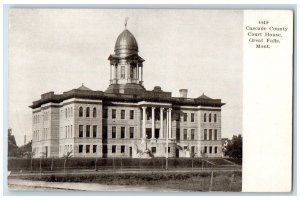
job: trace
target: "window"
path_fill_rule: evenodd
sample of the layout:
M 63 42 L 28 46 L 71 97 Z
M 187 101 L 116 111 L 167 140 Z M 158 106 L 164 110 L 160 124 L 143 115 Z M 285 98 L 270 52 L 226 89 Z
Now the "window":
M 218 153 L 217 147 L 214 148 L 214 153 Z
M 207 153 L 207 146 L 205 146 L 204 149 L 204 153 Z
M 215 129 L 214 132 L 214 140 L 217 140 L 217 129 Z
M 123 144 L 121 147 L 121 153 L 125 153 L 125 146 Z
M 71 117 L 73 117 L 73 107 L 71 107 Z
M 204 122 L 206 122 L 206 113 L 204 113 Z
M 112 128 L 112 138 L 116 138 L 116 127 L 114 125 Z
M 83 117 L 83 108 L 81 107 L 79 107 L 79 117 Z
M 134 127 L 130 127 L 130 138 L 134 138 Z
M 187 129 L 184 129 L 184 140 L 187 140 Z
M 210 146 L 209 149 L 209 153 L 212 153 L 212 146 Z
M 121 69 L 121 79 L 125 79 L 125 66 L 122 66 Z
M 96 138 L 97 136 L 97 126 L 95 124 L 93 127 L 93 138 Z
M 86 153 L 90 153 L 90 145 L 86 145 Z
M 156 147 L 151 147 L 151 151 L 152 153 L 156 153 Z
M 217 122 L 217 116 L 218 115 L 214 114 L 214 122 Z
M 211 112 L 209 115 L 209 122 L 211 122 Z
M 90 108 L 88 106 L 86 109 L 86 117 L 90 117 Z
M 195 129 L 191 129 L 191 140 L 194 140 L 195 138 Z
M 125 137 L 125 127 L 121 127 L 121 138 L 124 139 Z
M 68 113 L 66 112 L 68 112 L 66 107 L 65 110 L 65 118 L 69 117 L 68 116 Z
M 82 153 L 83 151 L 83 145 L 79 145 L 79 153 Z
M 97 116 L 97 110 L 94 106 L 93 111 L 93 118 L 96 118 Z
M 130 119 L 134 119 L 134 110 L 130 110 Z
M 168 153 L 170 153 L 170 147 L 168 147 Z M 166 149 L 165 147 L 165 151 L 166 153 Z
M 194 113 L 191 113 L 191 122 L 194 122 Z
M 184 150 L 187 150 L 188 148 L 188 146 L 184 146 Z
M 212 129 L 209 129 L 209 140 L 212 140 Z
M 83 125 L 79 125 L 79 137 L 83 137 Z
M 184 122 L 188 121 L 187 120 L 187 113 L 182 114 L 184 115 Z
M 207 140 L 207 129 L 204 129 L 204 140 Z
M 103 112 L 102 116 L 103 115 L 102 117 L 105 119 L 109 118 L 108 117 L 108 109 L 104 109 Z
M 112 153 L 116 153 L 116 145 L 112 145 Z
M 125 119 L 125 110 L 121 110 L 121 119 Z
M 90 125 L 86 125 L 86 137 L 90 137 Z
M 116 109 L 112 109 L 112 119 L 116 119 Z
M 96 153 L 97 151 L 97 145 L 93 145 L 93 153 Z
M 71 124 L 71 138 L 73 135 L 72 136 L 73 133 L 73 126 Z
M 70 108 L 68 108 L 68 117 L 70 117 Z
M 65 138 L 67 138 L 67 126 L 65 126 Z

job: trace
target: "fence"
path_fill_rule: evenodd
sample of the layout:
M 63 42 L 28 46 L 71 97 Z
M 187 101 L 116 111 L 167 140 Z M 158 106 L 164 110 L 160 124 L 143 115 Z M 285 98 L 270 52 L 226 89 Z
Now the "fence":
M 133 158 L 68 158 L 67 160 L 63 158 L 36 158 L 32 159 L 16 158 L 8 158 L 8 170 L 14 172 L 21 171 L 51 171 L 74 170 L 162 170 L 166 169 L 166 158 L 153 158 L 149 159 Z M 202 169 L 210 169 L 219 168 L 234 167 L 234 164 L 225 160 L 220 158 L 218 159 L 186 158 L 168 158 L 167 161 L 168 165 L 168 169 Z

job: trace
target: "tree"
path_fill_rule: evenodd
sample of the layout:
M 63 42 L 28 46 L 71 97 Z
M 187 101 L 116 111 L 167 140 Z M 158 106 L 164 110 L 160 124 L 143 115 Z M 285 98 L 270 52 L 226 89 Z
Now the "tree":
M 229 156 L 231 158 L 242 158 L 242 137 L 240 133 L 238 136 L 234 135 L 233 136 L 232 138 L 228 143 L 227 149 L 225 150 L 225 154 Z
M 12 135 L 12 129 L 8 129 L 8 157 L 16 157 L 18 152 L 18 147 L 16 143 L 14 135 Z
M 67 160 L 72 157 L 72 150 L 67 152 L 65 152 L 67 153 L 63 155 L 64 161 L 64 172 L 65 172 Z
M 32 152 L 32 141 L 31 141 L 26 144 L 18 148 L 18 155 L 16 156 L 20 157 L 24 157 L 28 156 L 29 152 Z

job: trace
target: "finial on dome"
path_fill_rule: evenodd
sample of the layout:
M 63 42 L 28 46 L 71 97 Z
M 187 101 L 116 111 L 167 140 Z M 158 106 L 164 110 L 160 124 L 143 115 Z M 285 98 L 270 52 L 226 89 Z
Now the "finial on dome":
M 127 17 L 126 16 L 125 21 L 124 26 L 125 24 L 125 29 L 127 29 L 127 23 L 129 18 Z

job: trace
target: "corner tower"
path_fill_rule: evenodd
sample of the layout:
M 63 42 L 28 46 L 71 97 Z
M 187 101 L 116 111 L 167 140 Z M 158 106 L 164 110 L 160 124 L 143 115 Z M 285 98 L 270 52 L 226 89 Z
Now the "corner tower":
M 141 90 L 144 91 L 145 89 L 143 86 L 143 63 L 145 60 L 138 55 L 138 45 L 136 40 L 132 33 L 126 27 L 127 23 L 127 19 L 125 22 L 125 28 L 123 32 L 119 35 L 116 41 L 114 50 L 114 54 L 111 54 L 108 59 L 110 62 L 110 84 L 106 91 L 108 93 L 122 93 L 135 94 Z

